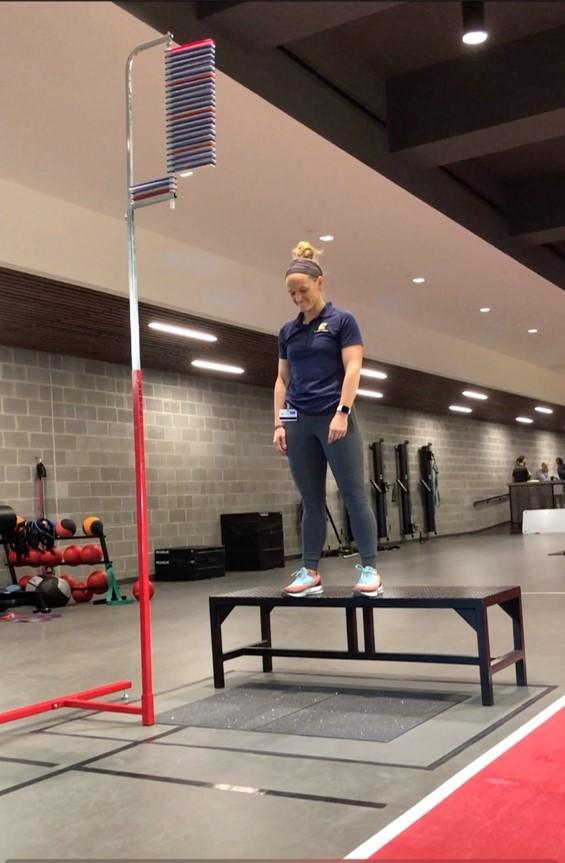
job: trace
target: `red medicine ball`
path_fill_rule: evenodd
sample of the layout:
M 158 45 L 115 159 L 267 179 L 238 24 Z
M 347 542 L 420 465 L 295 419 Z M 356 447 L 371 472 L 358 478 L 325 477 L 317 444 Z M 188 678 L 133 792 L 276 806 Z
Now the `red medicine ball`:
M 56 523 L 55 528 L 55 532 L 57 537 L 62 538 L 69 538 L 73 536 L 76 532 L 76 523 L 72 519 L 68 518 L 64 518 Z
M 86 603 L 91 600 L 93 595 L 91 591 L 82 587 L 78 587 L 72 590 L 72 597 L 76 603 Z
M 54 548 L 49 550 L 44 551 L 41 556 L 43 565 L 51 568 L 57 566 L 61 564 L 63 560 L 63 552 L 58 548 Z
M 140 583 L 138 579 L 132 586 L 132 593 L 135 599 L 139 602 L 140 596 Z M 155 589 L 153 584 L 150 580 L 149 585 L 149 598 L 152 599 L 155 593 Z
M 64 559 L 65 563 L 71 566 L 76 566 L 82 564 L 82 556 L 80 547 L 74 545 L 70 545 L 64 552 Z
M 76 589 L 79 585 L 79 581 L 73 576 L 68 574 L 64 574 L 60 577 L 67 582 L 72 590 Z
M 109 586 L 108 577 L 105 571 L 101 570 L 96 570 L 89 574 L 87 581 L 87 587 L 95 594 L 101 594 L 106 592 Z
M 42 563 L 42 553 L 37 549 L 30 549 L 27 554 L 27 564 L 33 567 L 39 567 Z
M 99 562 L 102 556 L 102 553 L 100 547 L 94 544 L 87 544 L 81 548 L 81 559 L 83 564 L 91 565 Z

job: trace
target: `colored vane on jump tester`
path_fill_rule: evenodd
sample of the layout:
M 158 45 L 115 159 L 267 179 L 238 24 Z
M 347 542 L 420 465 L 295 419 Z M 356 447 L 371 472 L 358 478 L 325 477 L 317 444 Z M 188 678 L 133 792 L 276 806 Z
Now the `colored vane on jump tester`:
M 137 208 L 145 206 L 174 198 L 177 196 L 177 179 L 174 175 L 130 186 L 130 204 Z
M 167 147 L 167 171 L 171 174 L 186 172 L 196 168 L 216 164 L 216 105 L 215 42 L 209 38 L 195 43 L 180 46 L 167 50 L 165 59 Z

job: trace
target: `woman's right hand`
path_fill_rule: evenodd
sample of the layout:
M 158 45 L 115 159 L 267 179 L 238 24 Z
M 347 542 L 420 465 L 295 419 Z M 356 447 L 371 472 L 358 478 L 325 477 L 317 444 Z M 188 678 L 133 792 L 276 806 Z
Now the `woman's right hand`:
M 284 427 L 279 427 L 275 429 L 274 434 L 273 443 L 276 449 L 280 454 L 285 455 L 287 454 L 287 448 L 286 431 Z

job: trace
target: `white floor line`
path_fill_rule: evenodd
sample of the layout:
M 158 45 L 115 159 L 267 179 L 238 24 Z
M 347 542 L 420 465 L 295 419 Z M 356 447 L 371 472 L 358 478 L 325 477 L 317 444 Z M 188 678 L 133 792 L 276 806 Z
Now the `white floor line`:
M 537 592 L 522 592 L 521 596 L 537 596 L 558 595 L 565 595 L 565 591 L 555 591 L 551 592 L 547 591 L 541 591 Z
M 537 715 L 457 773 L 412 807 L 350 853 L 343 859 L 366 859 L 382 848 L 413 824 L 485 767 L 491 763 L 559 711 L 565 707 L 565 694 Z

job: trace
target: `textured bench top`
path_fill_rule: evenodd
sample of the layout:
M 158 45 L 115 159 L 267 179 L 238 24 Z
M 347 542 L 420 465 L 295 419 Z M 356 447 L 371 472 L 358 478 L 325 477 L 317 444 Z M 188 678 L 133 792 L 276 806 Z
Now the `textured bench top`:
M 516 586 L 487 586 L 481 587 L 459 586 L 410 586 L 404 587 L 386 586 L 383 594 L 376 597 L 365 597 L 352 594 L 351 585 L 325 587 L 322 594 L 303 597 L 291 597 L 282 595 L 280 590 L 258 587 L 210 595 L 210 599 L 239 605 L 248 604 L 253 605 L 270 602 L 279 605 L 332 605 L 341 606 L 347 604 L 363 606 L 369 604 L 376 606 L 400 605 L 424 605 L 442 607 L 464 606 L 467 599 L 471 605 L 483 602 L 489 605 L 520 596 L 520 588 Z

